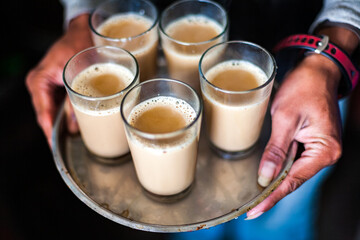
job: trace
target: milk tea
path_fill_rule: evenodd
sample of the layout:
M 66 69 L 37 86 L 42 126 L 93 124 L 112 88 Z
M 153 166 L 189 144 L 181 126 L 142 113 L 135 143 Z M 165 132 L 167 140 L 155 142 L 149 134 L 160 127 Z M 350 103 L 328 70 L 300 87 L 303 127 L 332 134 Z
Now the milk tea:
M 172 97 L 159 96 L 145 101 L 135 106 L 128 117 L 128 122 L 135 128 L 144 133 L 157 135 L 160 134 L 175 133 L 170 137 L 161 137 L 154 139 L 144 137 L 127 131 L 129 145 L 139 181 L 145 189 L 154 194 L 167 196 L 179 193 L 187 189 L 194 180 L 197 156 L 198 132 L 195 128 L 190 128 L 183 132 L 183 128 L 193 122 L 196 118 L 196 112 L 190 105 L 183 100 Z
M 98 156 L 110 158 L 121 156 L 130 151 L 127 143 L 123 124 L 120 115 L 120 104 L 124 93 L 120 93 L 123 89 L 130 85 L 134 78 L 133 73 L 128 69 L 120 65 L 109 63 L 93 64 L 81 72 L 74 78 L 71 87 L 77 93 L 90 97 L 92 101 L 83 102 L 80 100 L 76 101 L 72 101 L 73 108 L 77 119 L 84 144 L 91 152 Z
M 268 96 L 264 97 L 259 94 L 238 94 L 238 98 L 235 98 L 235 102 L 228 103 L 226 100 L 213 95 L 206 91 L 202 92 L 204 101 L 207 130 L 210 141 L 218 148 L 230 152 L 238 152 L 246 150 L 253 146 L 259 137 L 267 107 L 269 98 Z M 258 87 L 265 83 L 268 79 L 264 71 L 257 66 L 247 61 L 239 60 L 234 61 L 226 61 L 218 64 L 208 70 L 205 74 L 206 79 L 215 86 L 227 91 L 247 91 Z
M 140 70 L 140 76 L 141 80 L 149 79 L 155 76 L 157 71 L 157 49 L 158 39 L 157 26 L 150 30 L 154 22 L 153 20 L 138 14 L 132 13 L 126 13 L 122 14 L 117 14 L 112 16 L 99 26 L 96 31 L 105 37 L 104 39 L 95 34 L 93 35 L 94 41 L 96 45 L 111 45 L 123 48 L 129 51 L 134 55 L 138 62 Z
M 223 32 L 223 27 L 215 21 L 203 15 L 188 15 L 169 24 L 164 31 L 173 40 L 163 40 L 162 44 L 168 67 L 170 77 L 176 79 L 186 82 L 194 88 L 200 93 L 200 88 L 198 66 L 200 58 L 203 52 L 211 46 L 224 40 L 225 36 L 215 38 Z

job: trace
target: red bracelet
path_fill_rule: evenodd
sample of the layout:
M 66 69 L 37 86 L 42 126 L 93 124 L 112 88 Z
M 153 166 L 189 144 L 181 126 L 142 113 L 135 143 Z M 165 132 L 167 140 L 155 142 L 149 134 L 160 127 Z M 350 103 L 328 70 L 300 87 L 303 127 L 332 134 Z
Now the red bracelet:
M 356 85 L 358 81 L 359 77 L 359 71 L 346 52 L 334 44 L 330 43 L 328 36 L 315 36 L 303 34 L 299 34 L 290 36 L 284 39 L 275 46 L 274 51 L 275 54 L 285 49 L 290 48 L 294 48 L 303 49 L 307 52 L 311 52 L 324 55 L 334 62 L 340 69 L 342 73 L 343 77 L 339 85 L 339 97 L 342 97 L 348 94 Z

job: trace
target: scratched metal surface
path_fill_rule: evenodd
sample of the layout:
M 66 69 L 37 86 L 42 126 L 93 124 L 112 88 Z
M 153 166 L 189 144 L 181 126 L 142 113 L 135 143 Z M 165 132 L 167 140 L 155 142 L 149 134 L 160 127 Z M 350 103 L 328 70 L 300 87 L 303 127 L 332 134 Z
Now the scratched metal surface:
M 190 192 L 185 198 L 173 203 L 162 203 L 152 199 L 145 193 L 137 179 L 133 163 L 130 155 L 124 157 L 116 164 L 104 163 L 89 153 L 84 146 L 80 136 L 71 136 L 67 133 L 62 109 L 58 115 L 54 130 L 53 139 L 54 144 L 53 153 L 56 166 L 61 176 L 67 185 L 78 198 L 96 212 L 120 224 L 136 229 L 155 232 L 175 232 L 192 231 L 211 227 L 231 220 L 239 216 L 260 202 L 277 187 L 290 169 L 296 150 L 294 145 L 290 148 L 290 153 L 279 176 L 265 189 L 260 187 L 257 183 L 257 171 L 261 155 L 270 133 L 270 120 L 267 116 L 258 145 L 251 155 L 246 158 L 238 160 L 227 160 L 217 157 L 210 149 L 206 138 L 203 133 L 200 141 L 196 175 L 196 179 Z

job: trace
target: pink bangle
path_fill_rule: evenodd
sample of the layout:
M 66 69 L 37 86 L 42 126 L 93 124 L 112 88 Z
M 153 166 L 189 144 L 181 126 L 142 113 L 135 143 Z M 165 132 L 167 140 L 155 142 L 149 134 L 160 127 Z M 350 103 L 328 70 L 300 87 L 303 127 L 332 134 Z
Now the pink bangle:
M 275 46 L 274 51 L 275 54 L 285 49 L 293 48 L 304 49 L 306 54 L 310 52 L 319 54 L 323 55 L 327 57 L 331 60 L 339 67 L 341 71 L 343 76 L 341 81 L 339 85 L 339 97 L 343 97 L 352 91 L 358 82 L 359 76 L 359 71 L 347 53 L 345 52 L 339 47 L 334 44 L 329 42 L 328 36 L 317 36 L 302 34 L 296 34 L 288 37 L 284 39 Z

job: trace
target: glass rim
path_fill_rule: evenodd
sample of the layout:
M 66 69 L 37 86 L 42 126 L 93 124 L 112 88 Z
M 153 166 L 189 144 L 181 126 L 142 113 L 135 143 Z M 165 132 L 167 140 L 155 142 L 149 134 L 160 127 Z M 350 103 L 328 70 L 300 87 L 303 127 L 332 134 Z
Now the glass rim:
M 63 76 L 63 81 L 66 88 L 67 89 L 73 94 L 77 96 L 82 99 L 90 101 L 100 101 L 109 100 L 117 97 L 121 95 L 125 92 L 132 88 L 134 84 L 135 84 L 139 77 L 139 66 L 137 61 L 135 57 L 128 51 L 122 48 L 113 46 L 94 46 L 85 49 L 77 53 L 70 58 L 67 62 L 64 68 L 62 76 Z M 65 75 L 69 64 L 76 58 L 81 55 L 87 52 L 95 50 L 96 49 L 114 49 L 122 51 L 130 56 L 132 60 L 134 60 L 136 68 L 136 74 L 135 72 L 134 77 L 131 81 L 125 88 L 120 91 L 113 94 L 107 96 L 97 97 L 93 97 L 82 94 L 72 89 L 72 87 L 67 83 Z M 108 62 L 103 62 L 106 63 L 110 63 Z M 91 65 L 87 66 L 90 67 Z
M 125 95 L 120 105 L 120 113 L 124 123 L 126 128 L 127 127 L 133 131 L 138 135 L 144 138 L 152 140 L 156 140 L 175 137 L 181 134 L 196 124 L 200 119 L 203 109 L 203 104 L 202 100 L 199 96 L 195 89 L 186 83 L 182 81 L 174 79 L 166 78 L 156 78 L 148 80 L 136 85 L 129 90 Z M 196 113 L 196 117 L 188 124 L 182 128 L 171 132 L 163 133 L 151 133 L 145 132 L 135 127 L 130 124 L 125 116 L 124 111 L 124 103 L 126 99 L 132 91 L 145 85 L 154 82 L 161 82 L 159 81 L 171 82 L 182 85 L 188 88 L 196 97 L 199 103 L 199 109 L 194 109 Z M 149 99 L 145 100 L 140 102 L 135 105 L 136 106 L 141 103 Z M 162 96 L 168 96 L 166 95 L 157 95 L 157 97 Z M 173 97 L 172 95 L 168 97 Z
M 141 33 L 134 36 L 119 38 L 115 38 L 106 36 L 99 33 L 94 27 L 92 23 L 92 19 L 96 11 L 100 7 L 103 5 L 108 4 L 111 2 L 117 2 L 120 0 L 111 0 L 102 3 L 91 12 L 89 18 L 89 25 L 91 32 L 100 37 L 112 42 L 122 42 L 124 43 L 140 37 L 145 35 L 150 32 L 155 28 L 159 21 L 159 16 L 158 11 L 156 7 L 152 2 L 145 0 L 138 0 L 146 3 L 150 5 L 155 11 L 156 17 L 153 21 L 152 25 L 145 31 Z M 137 13 L 132 11 L 130 12 L 123 12 L 126 13 Z M 120 14 L 122 13 L 117 13 Z
M 214 41 L 220 38 L 224 35 L 225 35 L 228 29 L 229 23 L 229 21 L 227 13 L 223 7 L 219 4 L 215 2 L 208 0 L 181 0 L 175 2 L 166 8 L 164 10 L 161 14 L 160 16 L 159 23 L 159 30 L 162 35 L 174 42 L 180 45 L 187 46 L 196 46 L 206 44 Z M 186 42 L 178 40 L 168 35 L 165 30 L 162 23 L 162 16 L 163 18 L 165 12 L 169 10 L 171 8 L 179 4 L 185 3 L 186 2 L 192 2 L 209 3 L 215 6 L 220 9 L 223 13 L 225 17 L 225 25 L 224 25 L 222 30 L 219 34 L 212 38 L 208 40 L 200 42 L 196 42 L 190 43 L 192 42 Z M 183 16 L 184 17 L 188 15 L 200 15 L 198 14 L 188 14 Z
M 264 88 L 270 84 L 275 78 L 276 73 L 277 71 L 277 67 L 275 59 L 269 51 L 257 44 L 247 41 L 233 40 L 235 41 L 228 41 L 219 43 L 214 45 L 206 50 L 202 55 L 199 61 L 199 63 L 198 68 L 200 76 L 200 82 L 202 78 L 203 80 L 213 88 L 220 92 L 230 94 L 244 94 L 254 92 L 263 88 Z M 259 86 L 258 87 L 243 91 L 239 91 L 229 90 L 223 89 L 215 85 L 208 80 L 202 70 L 202 64 L 203 60 L 207 53 L 211 51 L 213 49 L 221 45 L 229 45 L 231 44 L 244 44 L 246 45 L 255 47 L 261 50 L 266 53 L 269 57 L 274 66 L 271 74 L 265 82 Z M 233 60 L 237 60 L 238 59 L 233 59 Z M 227 60 L 227 61 L 231 61 L 231 60 Z M 217 63 L 218 64 L 222 62 Z

